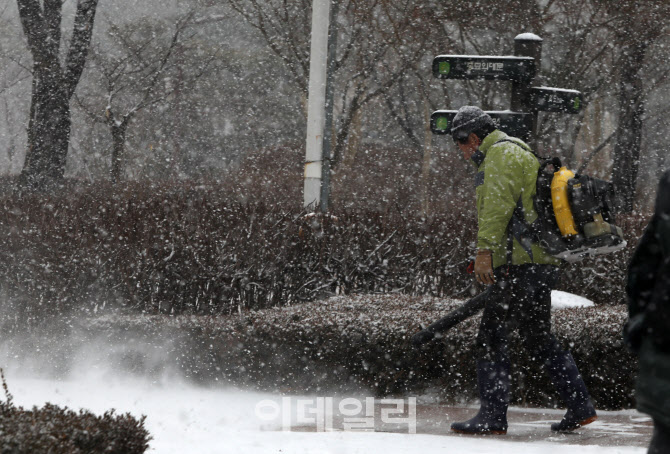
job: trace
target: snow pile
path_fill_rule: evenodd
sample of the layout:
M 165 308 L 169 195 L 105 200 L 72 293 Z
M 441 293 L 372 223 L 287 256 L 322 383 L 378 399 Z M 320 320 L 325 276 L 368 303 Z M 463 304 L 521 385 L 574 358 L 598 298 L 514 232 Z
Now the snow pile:
M 592 307 L 596 305 L 592 301 L 577 295 L 561 291 L 554 290 L 551 295 L 552 301 L 552 309 L 568 309 L 575 308 Z

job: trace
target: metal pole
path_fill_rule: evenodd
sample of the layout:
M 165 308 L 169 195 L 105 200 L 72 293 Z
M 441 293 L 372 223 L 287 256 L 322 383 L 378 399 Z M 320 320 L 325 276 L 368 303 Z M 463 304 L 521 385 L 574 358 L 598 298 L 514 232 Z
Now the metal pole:
M 337 17 L 339 10 L 340 0 L 332 0 L 332 7 L 330 11 L 330 32 L 328 42 L 328 57 L 326 87 L 325 122 L 325 126 L 323 144 L 323 156 L 321 194 L 321 202 L 320 204 L 321 212 L 325 213 L 329 210 L 330 198 L 331 151 L 332 143 L 333 114 L 334 102 L 334 76 L 336 61 L 337 33 Z
M 322 168 L 324 130 L 325 122 L 325 102 L 327 71 L 328 36 L 330 8 L 330 0 L 313 0 L 310 60 L 310 70 L 308 94 L 308 108 L 306 150 L 306 160 L 304 174 L 304 207 L 315 207 L 321 203 L 321 183 L 323 173 Z
M 537 125 L 538 111 L 533 101 L 531 88 L 535 83 L 538 78 L 537 76 L 541 69 L 542 38 L 532 33 L 523 33 L 515 37 L 514 42 L 514 55 L 518 56 L 531 57 L 535 59 L 535 74 L 532 80 L 523 83 L 514 81 L 512 85 L 511 107 L 512 111 L 533 113 L 533 126 L 529 137 L 524 139 L 528 140 L 531 147 L 535 150 L 537 149 Z

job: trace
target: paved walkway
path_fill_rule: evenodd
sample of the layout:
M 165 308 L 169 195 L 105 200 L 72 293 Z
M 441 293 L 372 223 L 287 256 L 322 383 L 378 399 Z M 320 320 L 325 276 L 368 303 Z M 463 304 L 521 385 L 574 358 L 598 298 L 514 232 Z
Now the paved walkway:
M 561 410 L 538 409 L 514 407 L 508 411 L 509 430 L 506 436 L 489 435 L 485 437 L 490 438 L 494 437 L 502 441 L 531 442 L 539 441 L 566 444 L 609 446 L 647 447 L 653 430 L 653 423 L 649 417 L 634 410 L 612 412 L 598 411 L 599 419 L 593 423 L 569 434 L 555 434 L 550 429 L 550 424 L 560 420 L 565 411 Z M 433 404 L 420 404 L 416 406 L 417 418 L 416 433 L 461 437 L 473 437 L 450 432 L 451 422 L 469 419 L 477 413 L 477 407 L 455 407 Z M 381 404 L 375 402 L 374 432 L 387 432 L 408 433 L 408 425 L 385 423 L 381 421 Z M 337 430 L 343 428 L 344 418 L 335 411 L 333 418 L 333 427 Z M 295 425 L 291 430 L 296 431 L 316 431 L 316 425 Z M 393 408 L 385 404 L 383 408 Z

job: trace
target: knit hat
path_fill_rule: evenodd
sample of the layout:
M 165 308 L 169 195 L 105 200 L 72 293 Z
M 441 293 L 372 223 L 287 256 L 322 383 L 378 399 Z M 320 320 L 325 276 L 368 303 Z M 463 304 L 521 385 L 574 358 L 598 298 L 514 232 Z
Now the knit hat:
M 492 129 L 495 129 L 495 124 L 490 116 L 478 107 L 474 106 L 464 106 L 459 109 L 452 122 L 452 126 L 451 133 L 454 140 L 465 139 L 473 132 L 480 130 L 487 126 Z

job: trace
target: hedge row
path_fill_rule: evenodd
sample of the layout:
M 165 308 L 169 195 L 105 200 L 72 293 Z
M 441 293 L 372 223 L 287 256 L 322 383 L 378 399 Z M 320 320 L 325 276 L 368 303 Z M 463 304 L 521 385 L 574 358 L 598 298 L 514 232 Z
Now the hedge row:
M 160 374 L 171 368 L 199 382 L 226 382 L 271 391 L 319 394 L 357 390 L 381 396 L 433 393 L 448 401 L 475 398 L 475 360 L 474 343 L 479 316 L 468 320 L 439 340 L 418 351 L 412 348 L 409 338 L 421 324 L 433 322 L 460 303 L 454 300 L 398 295 L 336 297 L 317 302 L 223 317 L 191 316 L 105 316 L 81 322 L 90 335 L 103 336 L 107 344 L 128 346 L 120 349 L 111 349 L 104 360 L 140 374 Z M 555 310 L 553 320 L 555 334 L 564 347 L 571 349 L 599 408 L 622 408 L 632 406 L 636 360 L 626 350 L 621 340 L 621 330 L 627 314 L 624 306 Z M 546 406 L 560 405 L 543 371 L 527 357 L 513 335 L 511 345 L 514 380 L 513 403 Z M 104 356 L 104 348 L 96 348 L 97 354 Z
M 347 209 L 328 216 L 310 215 L 286 205 L 235 201 L 223 186 L 182 183 L 159 185 L 137 183 L 115 188 L 102 186 L 80 187 L 55 196 L 4 197 L 0 202 L 0 298 L 6 311 L 24 320 L 69 312 L 74 309 L 94 311 L 109 305 L 123 306 L 142 313 L 188 314 L 221 314 L 299 303 L 330 295 L 357 293 L 398 293 L 441 297 L 458 296 L 471 289 L 473 279 L 464 272 L 474 250 L 475 222 L 473 213 L 463 204 L 455 204 L 452 210 L 425 217 L 415 212 L 392 207 L 385 211 Z M 629 235 L 630 245 L 626 251 L 568 267 L 563 289 L 588 296 L 599 304 L 617 304 L 623 300 L 623 282 L 627 260 L 646 219 L 642 215 L 624 219 L 622 225 Z
M 6 401 L 0 401 L 0 451 L 4 453 L 27 454 L 42 453 L 67 454 L 142 454 L 148 449 L 150 437 L 144 426 L 144 417 L 138 420 L 129 414 L 116 415 L 112 410 L 99 417 L 87 411 L 81 410 L 77 412 L 48 403 L 40 408 L 34 407 L 29 410 L 15 406 L 3 378 L 3 385 L 6 395 Z

